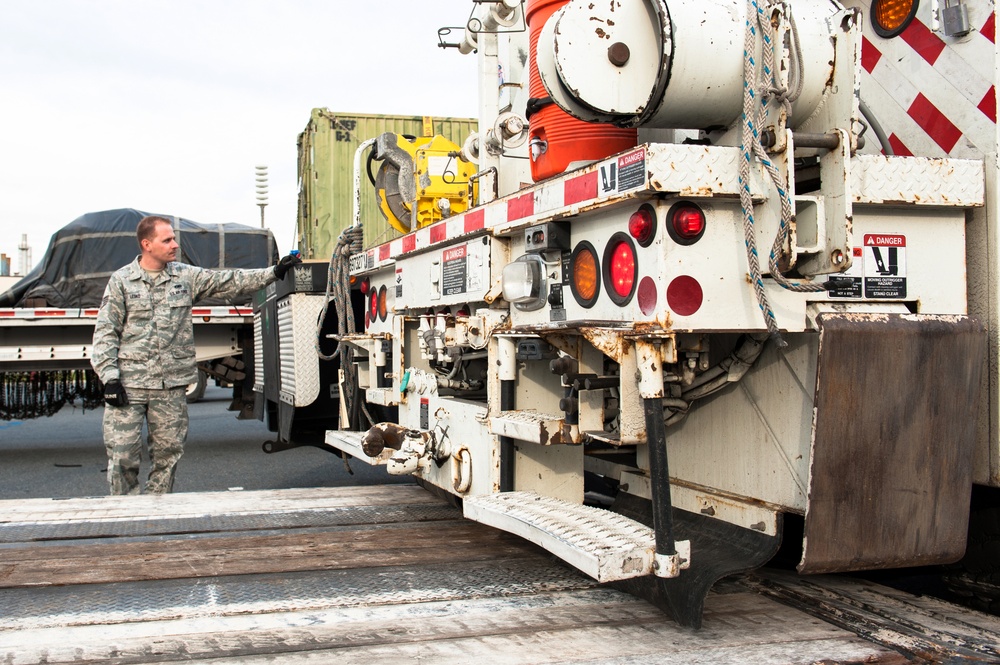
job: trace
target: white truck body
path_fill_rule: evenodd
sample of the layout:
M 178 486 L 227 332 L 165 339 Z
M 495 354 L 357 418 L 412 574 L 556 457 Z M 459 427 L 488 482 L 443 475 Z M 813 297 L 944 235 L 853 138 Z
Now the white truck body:
M 873 32 L 866 2 L 786 2 L 759 8 L 738 1 L 610 3 L 573 2 L 500 2 L 476 9 L 460 49 L 480 58 L 481 133 L 470 141 L 479 160 L 479 206 L 352 256 L 349 272 L 365 289 L 365 331 L 341 337 L 355 352 L 360 387 L 368 404 L 398 410 L 396 421 L 358 432 L 329 431 L 326 444 L 395 473 L 408 473 L 463 500 L 466 516 L 531 538 L 601 580 L 695 578 L 761 565 L 777 547 L 788 519 L 803 526 L 800 573 L 943 564 L 964 554 L 971 484 L 1000 486 L 1000 444 L 996 431 L 996 162 L 994 6 L 987 2 L 965 2 L 971 29 L 960 36 L 944 36 L 936 3 L 920 3 L 903 35 L 884 39 Z M 531 185 L 530 163 L 552 148 L 535 133 L 528 111 L 554 103 L 571 116 L 638 128 L 637 145 Z M 618 513 L 588 506 L 593 478 L 613 484 L 615 498 L 646 500 L 645 524 L 620 524 Z M 712 573 L 684 573 L 701 555 L 714 567 L 714 547 L 700 541 L 706 531 L 742 552 Z M 702 217 L 694 238 L 680 237 L 670 220 L 693 209 Z M 697 626 L 700 601 L 685 597 L 676 617 Z M 640 239 L 629 226 L 637 213 L 653 219 L 653 237 Z M 550 99 L 529 99 L 529 81 L 536 67 Z M 539 31 L 531 17 L 553 3 L 556 10 Z M 596 272 L 597 286 L 579 287 L 575 275 Z M 761 71 L 779 73 L 761 84 Z

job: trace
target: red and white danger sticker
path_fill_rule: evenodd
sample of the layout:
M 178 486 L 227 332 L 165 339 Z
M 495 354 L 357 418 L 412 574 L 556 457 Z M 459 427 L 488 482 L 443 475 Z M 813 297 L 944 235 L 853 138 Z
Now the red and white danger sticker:
M 864 294 L 865 298 L 884 299 L 902 299 L 906 297 L 906 239 L 904 235 L 896 234 L 865 234 L 863 245 L 863 260 Z

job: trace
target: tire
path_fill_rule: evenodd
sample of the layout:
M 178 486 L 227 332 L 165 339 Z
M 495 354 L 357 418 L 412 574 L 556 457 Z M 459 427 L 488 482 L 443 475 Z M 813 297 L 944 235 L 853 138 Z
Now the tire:
M 186 392 L 186 400 L 189 404 L 197 402 L 203 398 L 207 384 L 207 375 L 202 371 L 198 369 L 198 377 L 196 381 L 188 385 Z

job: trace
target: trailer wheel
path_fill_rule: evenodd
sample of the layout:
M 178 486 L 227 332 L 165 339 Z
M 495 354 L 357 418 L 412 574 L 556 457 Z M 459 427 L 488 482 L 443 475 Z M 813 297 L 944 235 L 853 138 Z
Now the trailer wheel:
M 186 395 L 186 400 L 189 404 L 197 402 L 203 398 L 207 384 L 207 375 L 199 368 L 197 380 L 187 386 Z

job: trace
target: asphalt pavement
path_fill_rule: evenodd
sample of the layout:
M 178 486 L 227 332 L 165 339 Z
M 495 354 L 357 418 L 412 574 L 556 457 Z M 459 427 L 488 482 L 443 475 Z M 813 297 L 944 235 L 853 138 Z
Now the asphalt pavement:
M 263 453 L 261 444 L 276 437 L 262 422 L 254 420 L 236 420 L 236 413 L 227 410 L 232 390 L 209 385 L 203 399 L 189 407 L 190 427 L 185 453 L 179 464 L 174 487 L 174 492 L 186 492 L 241 489 L 248 490 L 322 487 L 413 482 L 411 478 L 389 476 L 384 469 L 371 467 L 357 460 L 351 460 L 349 473 L 340 457 L 314 447 L 303 447 L 272 454 Z M 66 406 L 52 417 L 20 421 L 0 421 L 0 499 L 89 497 L 107 495 L 106 458 L 101 425 L 104 408 L 84 411 L 78 403 Z M 145 454 L 139 478 L 144 481 L 149 469 Z

